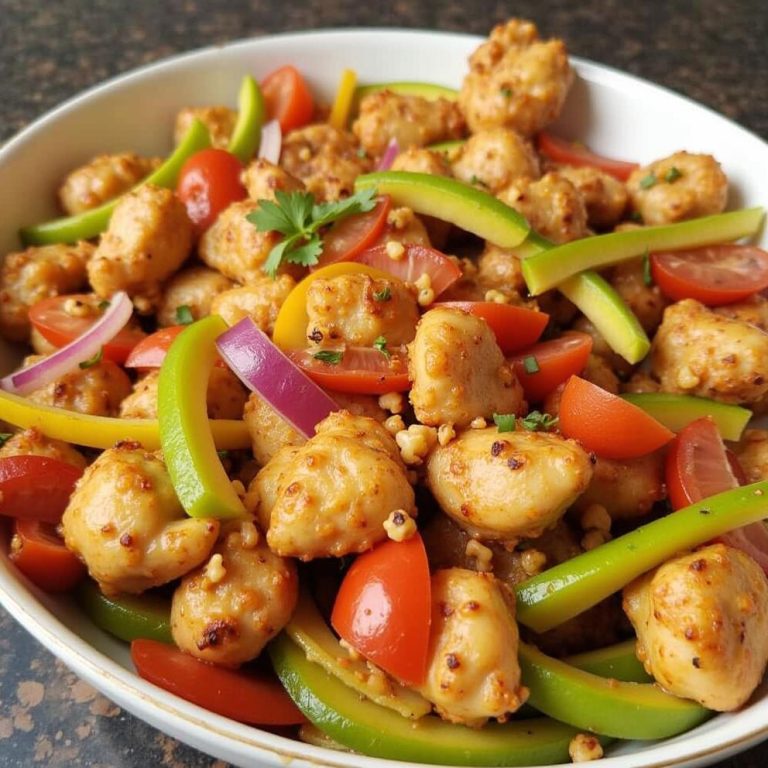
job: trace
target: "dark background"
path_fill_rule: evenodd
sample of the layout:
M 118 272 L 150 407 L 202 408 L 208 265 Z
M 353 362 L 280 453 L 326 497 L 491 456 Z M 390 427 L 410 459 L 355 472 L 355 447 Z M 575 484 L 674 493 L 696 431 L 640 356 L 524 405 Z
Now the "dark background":
M 768 7 L 763 0 L 722 1 L 602 0 L 518 0 L 514 4 L 487 0 L 363 2 L 356 0 L 293 1 L 189 0 L 121 2 L 73 0 L 0 0 L 0 141 L 7 139 L 36 117 L 86 87 L 127 70 L 185 50 L 241 38 L 299 29 L 362 26 L 410 27 L 487 34 L 493 24 L 513 14 L 536 21 L 543 35 L 564 37 L 571 53 L 642 76 L 698 100 L 768 139 L 768 57 L 765 52 L 768 35 Z M 91 768 L 134 768 L 138 766 L 166 766 L 170 768 L 226 768 L 225 764 L 185 747 L 131 717 L 78 680 L 0 609 L 0 767 L 85 765 Z M 763 768 L 768 765 L 767 745 L 720 763 L 720 768 Z

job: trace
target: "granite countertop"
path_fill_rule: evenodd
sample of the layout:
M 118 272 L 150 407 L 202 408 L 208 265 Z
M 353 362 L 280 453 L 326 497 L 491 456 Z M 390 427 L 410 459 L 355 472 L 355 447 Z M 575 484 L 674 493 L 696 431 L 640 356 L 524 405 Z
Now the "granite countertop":
M 277 32 L 321 27 L 380 26 L 427 28 L 483 34 L 512 11 L 512 6 L 490 0 L 363 3 L 352 0 L 297 0 L 293 2 L 230 0 L 137 0 L 128 3 L 117 0 L 0 0 L 0 141 L 5 140 L 37 116 L 91 84 L 134 67 L 183 51 L 214 43 Z M 572 53 L 643 76 L 704 103 L 768 139 L 768 101 L 765 97 L 768 68 L 764 48 L 768 33 L 768 13 L 763 0 L 654 0 L 630 3 L 621 0 L 520 0 L 514 4 L 514 14 L 535 20 L 545 35 L 564 37 Z M 149 765 L 176 768 L 226 768 L 224 764 L 179 743 L 135 719 L 67 670 L 0 609 L 0 767 L 78 765 L 93 768 L 132 768 Z M 768 744 L 719 763 L 720 768 L 761 768 L 768 764 Z

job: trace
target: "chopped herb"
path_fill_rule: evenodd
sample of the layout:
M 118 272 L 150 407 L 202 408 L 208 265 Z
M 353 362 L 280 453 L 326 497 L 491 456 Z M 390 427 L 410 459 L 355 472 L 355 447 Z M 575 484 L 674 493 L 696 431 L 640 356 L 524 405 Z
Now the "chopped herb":
M 103 354 L 103 347 L 100 347 L 98 351 L 90 358 L 86 360 L 79 363 L 79 369 L 87 369 L 92 367 L 98 364 L 102 360 Z
M 473 185 L 477 185 L 488 188 L 487 187 L 489 186 L 484 181 L 477 176 L 478 175 L 473 174 L 471 177 L 470 182 Z
M 535 356 L 529 355 L 523 358 L 523 365 L 526 373 L 530 374 L 534 374 L 540 372 L 540 368 Z
M 4 445 L 13 435 L 13 433 L 7 432 L 2 432 L 4 433 L 0 433 L 0 446 Z
M 673 183 L 677 180 L 683 175 L 677 167 L 673 166 L 665 173 L 664 180 L 669 183 Z
M 194 322 L 194 318 L 191 309 L 188 305 L 181 305 L 176 307 L 176 320 L 179 325 L 187 325 Z
M 374 340 L 373 347 L 383 354 L 389 359 L 391 356 L 391 354 L 387 347 L 387 342 L 386 338 L 382 334 Z
M 629 215 L 629 219 L 633 222 L 643 224 L 643 219 L 641 213 L 638 211 L 632 211 Z
M 651 272 L 651 267 L 648 248 L 646 247 L 642 258 L 643 260 L 642 264 L 643 266 L 643 281 L 646 286 L 653 286 L 653 280 Z
M 641 189 L 647 189 L 652 188 L 656 184 L 658 180 L 655 174 L 651 173 L 646 176 L 640 180 L 639 185 Z
M 263 267 L 264 271 L 275 278 L 278 268 L 284 263 L 289 263 L 310 266 L 317 264 L 323 249 L 323 245 L 319 232 L 321 228 L 354 214 L 371 211 L 376 205 L 376 188 L 368 188 L 342 200 L 317 203 L 312 193 L 296 191 L 290 194 L 278 189 L 275 194 L 276 202 L 261 199 L 257 209 L 246 215 L 246 219 L 261 231 L 277 231 L 285 236 L 271 251 Z
M 559 419 L 546 413 L 534 410 L 522 419 L 521 423 L 524 428 L 529 431 L 548 431 L 558 424 Z
M 313 354 L 313 358 L 322 362 L 334 365 L 339 364 L 343 358 L 343 352 L 336 350 L 322 350 Z
M 110 307 L 110 303 L 108 300 L 103 300 L 97 305 L 99 310 L 103 312 Z
M 497 427 L 499 432 L 508 432 L 515 431 L 516 427 L 516 418 L 514 414 L 501 414 L 493 413 L 493 420 Z
M 374 292 L 373 296 L 376 301 L 381 302 L 389 301 L 391 298 L 391 290 L 389 286 L 385 286 L 382 290 Z
M 513 93 L 512 89 L 508 87 L 502 87 L 501 89 L 500 87 L 500 92 L 503 97 L 507 99 L 511 98 Z

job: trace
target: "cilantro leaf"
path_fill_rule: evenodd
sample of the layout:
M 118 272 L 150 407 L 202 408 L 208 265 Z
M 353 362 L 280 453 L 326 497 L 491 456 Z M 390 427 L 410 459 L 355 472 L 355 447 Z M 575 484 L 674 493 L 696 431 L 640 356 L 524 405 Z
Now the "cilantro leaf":
M 376 188 L 366 188 L 350 197 L 341 200 L 325 202 L 314 205 L 312 209 L 312 217 L 316 229 L 353 214 L 371 211 L 376 206 Z
M 554 417 L 547 413 L 543 413 L 537 410 L 533 410 L 528 415 L 521 419 L 521 423 L 524 428 L 529 431 L 548 431 L 557 425 L 559 421 L 559 417 Z
M 318 263 L 320 254 L 322 253 L 322 241 L 318 235 L 314 235 L 302 245 L 296 248 L 291 249 L 284 257 L 285 262 L 307 266 L 312 266 Z
M 335 365 L 340 363 L 343 358 L 343 351 L 335 350 L 321 350 L 313 354 L 313 358 L 325 363 Z
M 387 339 L 382 334 L 375 339 L 373 343 L 373 347 L 383 354 L 388 360 L 391 356 L 391 354 L 387 347 Z
M 190 308 L 189 305 L 178 305 L 175 314 L 177 323 L 181 325 L 187 325 L 194 322 L 194 317 Z

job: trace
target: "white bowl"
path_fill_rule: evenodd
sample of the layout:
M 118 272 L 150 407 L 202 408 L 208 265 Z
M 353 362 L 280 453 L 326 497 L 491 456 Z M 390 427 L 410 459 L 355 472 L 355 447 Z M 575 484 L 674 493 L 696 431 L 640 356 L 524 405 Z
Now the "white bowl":
M 153 65 L 108 82 L 67 103 L 35 122 L 0 151 L 0 254 L 17 248 L 16 227 L 47 219 L 55 214 L 53 193 L 64 173 L 97 153 L 128 150 L 161 156 L 170 146 L 173 117 L 178 108 L 191 105 L 234 104 L 239 81 L 246 71 L 260 77 L 283 63 L 292 63 L 307 75 L 314 92 L 329 102 L 342 68 L 353 67 L 363 82 L 419 80 L 457 87 L 465 71 L 467 56 L 479 41 L 474 37 L 413 31 L 355 30 L 284 35 L 211 48 Z M 134 674 L 126 646 L 96 629 L 67 598 L 51 598 L 32 587 L 2 555 L 0 559 L 0 602 L 33 635 L 80 676 L 129 711 L 167 733 L 210 754 L 240 766 L 262 766 L 380 768 L 405 764 L 324 750 L 249 727 L 212 714 L 144 682 Z M 567 137 L 579 138 L 604 155 L 649 162 L 679 149 L 712 152 L 720 161 L 732 185 L 730 207 L 768 203 L 768 144 L 715 113 L 673 93 L 604 67 L 576 60 L 577 78 L 556 131 Z M 685 734 L 663 742 L 627 742 L 610 747 L 603 768 L 659 768 L 663 766 L 698 766 L 713 763 L 768 736 L 768 686 L 764 683 L 749 706 L 736 714 L 722 715 Z

